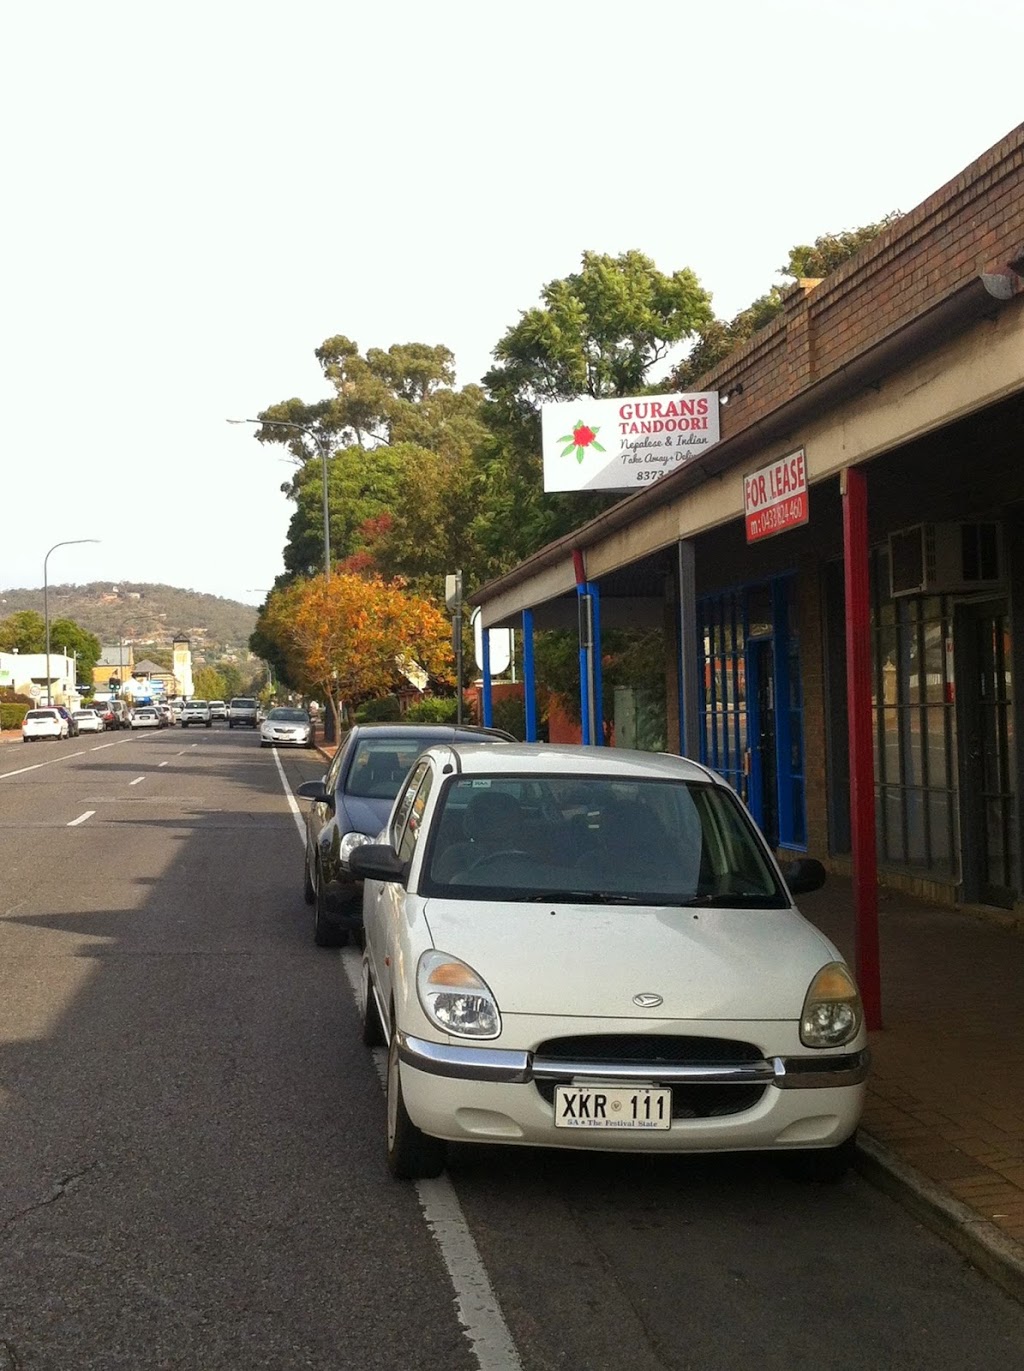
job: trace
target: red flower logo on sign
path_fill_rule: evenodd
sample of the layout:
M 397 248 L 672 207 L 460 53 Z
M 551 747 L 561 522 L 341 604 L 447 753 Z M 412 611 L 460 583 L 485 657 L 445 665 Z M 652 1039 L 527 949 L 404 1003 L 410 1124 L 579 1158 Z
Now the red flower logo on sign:
M 562 457 L 574 453 L 578 463 L 583 463 L 587 447 L 593 448 L 597 452 L 604 453 L 605 449 L 597 440 L 598 428 L 591 428 L 580 420 L 573 428 L 571 433 L 563 436 L 556 441 L 567 445 L 562 450 Z

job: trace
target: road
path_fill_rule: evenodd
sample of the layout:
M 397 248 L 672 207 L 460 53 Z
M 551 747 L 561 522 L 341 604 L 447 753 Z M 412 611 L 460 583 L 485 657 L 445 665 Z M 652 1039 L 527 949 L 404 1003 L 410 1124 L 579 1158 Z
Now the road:
M 301 887 L 302 843 L 287 789 L 323 772 L 317 754 L 261 750 L 254 735 L 215 727 L 0 747 L 0 1371 L 220 1371 L 224 1368 L 536 1371 L 718 1371 L 895 1368 L 905 1371 L 1024 1366 L 1024 1311 L 857 1176 L 834 1188 L 789 1183 L 764 1158 L 643 1159 L 518 1150 L 453 1148 L 449 1178 L 414 1186 L 390 1180 L 383 1161 L 384 1105 L 377 1064 L 360 1044 L 352 984 L 357 954 L 315 949 Z

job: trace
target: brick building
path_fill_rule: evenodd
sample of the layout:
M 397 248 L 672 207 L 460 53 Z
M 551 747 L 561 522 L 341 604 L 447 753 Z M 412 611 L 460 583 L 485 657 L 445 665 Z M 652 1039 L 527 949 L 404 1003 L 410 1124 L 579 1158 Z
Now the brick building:
M 667 684 L 663 732 L 669 748 L 697 756 L 731 779 L 780 853 L 807 853 L 855 876 L 866 902 L 876 878 L 944 902 L 1021 908 L 1021 704 L 1014 689 L 1024 663 L 1024 124 L 827 278 L 793 285 L 781 314 L 699 383 L 722 402 L 720 443 L 472 594 L 486 626 L 521 630 L 527 664 L 534 630 L 577 627 L 581 600 L 593 616 L 594 645 L 581 691 L 586 735 L 600 743 L 600 634 L 612 625 L 661 625 Z M 808 484 L 808 523 L 756 542 L 747 541 L 744 477 L 795 453 L 803 454 Z

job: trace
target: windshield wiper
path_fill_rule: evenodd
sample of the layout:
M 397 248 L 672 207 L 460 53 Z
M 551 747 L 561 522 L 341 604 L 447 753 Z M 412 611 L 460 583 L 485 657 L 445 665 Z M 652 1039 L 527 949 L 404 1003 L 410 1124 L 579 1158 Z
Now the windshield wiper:
M 750 907 L 775 908 L 780 907 L 778 896 L 765 893 L 735 892 L 723 892 L 714 894 L 700 895 L 679 902 L 681 907 L 735 908 Z
M 616 892 L 588 890 L 570 890 L 560 889 L 537 893 L 529 897 L 530 902 L 567 902 L 632 905 L 641 904 L 640 900 L 633 896 Z

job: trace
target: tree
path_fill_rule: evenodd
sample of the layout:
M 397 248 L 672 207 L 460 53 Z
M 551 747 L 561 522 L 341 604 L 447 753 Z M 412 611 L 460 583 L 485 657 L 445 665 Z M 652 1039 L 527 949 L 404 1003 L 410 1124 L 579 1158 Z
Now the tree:
M 198 699 L 217 700 L 229 698 L 224 678 L 218 670 L 211 666 L 205 664 L 196 668 L 193 674 L 193 697 Z
M 480 415 L 484 393 L 476 386 L 454 390 L 454 357 L 447 348 L 419 343 L 397 344 L 387 349 L 369 349 L 364 357 L 352 340 L 341 334 L 326 340 L 315 353 L 334 395 L 311 405 L 294 398 L 261 411 L 257 440 L 283 444 L 299 464 L 294 477 L 281 488 L 295 503 L 284 554 L 287 579 L 317 575 L 323 562 L 323 473 L 321 450 L 328 452 L 328 500 L 332 561 L 358 560 L 356 565 L 382 569 L 386 575 L 407 571 L 401 560 L 414 547 L 418 553 L 414 576 L 439 580 L 450 567 L 448 547 L 439 546 L 433 566 L 425 555 L 436 541 L 422 536 L 423 521 L 418 514 L 423 483 L 415 474 L 427 465 L 441 471 L 451 487 L 471 481 L 474 452 L 486 434 Z M 394 527 L 394 536 L 381 542 L 381 535 Z M 288 427 L 297 423 L 310 432 Z
M 45 651 L 45 622 L 43 616 L 33 611 L 17 611 L 0 622 L 0 651 L 26 653 L 36 653 Z
M 714 318 L 703 328 L 688 357 L 674 369 L 671 380 L 672 389 L 691 390 L 699 380 L 774 318 L 782 310 L 784 289 L 775 285 L 729 321 Z M 901 216 L 899 211 L 893 211 L 877 222 L 854 230 L 822 235 L 811 245 L 797 245 L 790 250 L 787 261 L 778 271 L 793 280 L 823 279 Z
M 363 700 L 387 693 L 405 681 L 399 663 L 411 658 L 435 680 L 452 684 L 452 653 L 449 622 L 430 602 L 409 594 L 401 580 L 386 581 L 378 576 L 360 576 L 345 572 L 295 581 L 273 592 L 263 608 L 251 644 L 252 650 L 280 665 L 280 677 L 295 689 L 328 700 L 337 722 L 337 700 L 340 695 L 350 710 Z
M 489 400 L 484 412 L 491 440 L 480 456 L 483 478 L 483 506 L 475 530 L 494 571 L 502 569 L 596 514 L 622 496 L 544 495 L 540 455 L 540 408 L 541 402 L 644 393 L 652 369 L 676 346 L 712 322 L 710 298 L 689 268 L 665 275 L 638 250 L 615 256 L 584 252 L 580 272 L 548 283 L 541 292 L 541 305 L 523 312 L 518 323 L 510 327 L 494 349 L 495 366 L 483 377 Z
M 51 649 L 77 655 L 76 667 L 78 678 L 84 682 L 92 682 L 94 669 L 102 655 L 102 647 L 98 637 L 84 629 L 73 620 L 68 618 L 61 618 L 51 622 L 50 629 Z

